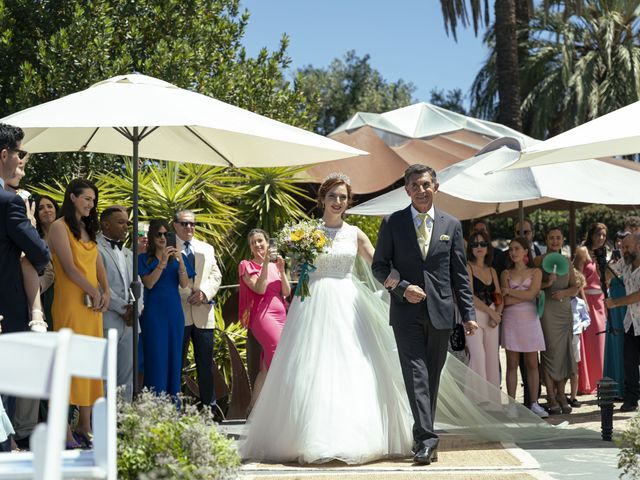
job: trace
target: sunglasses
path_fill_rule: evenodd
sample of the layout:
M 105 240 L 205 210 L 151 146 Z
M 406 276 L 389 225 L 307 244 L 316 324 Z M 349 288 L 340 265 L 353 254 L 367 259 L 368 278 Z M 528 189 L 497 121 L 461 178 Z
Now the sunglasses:
M 488 246 L 488 242 L 482 241 L 480 242 L 471 242 L 470 244 L 471 248 L 477 248 L 482 247 L 480 248 L 485 248 Z
M 156 235 L 157 238 L 166 237 L 169 232 L 157 232 Z
M 19 159 L 24 159 L 28 154 L 28 152 L 24 150 L 11 148 L 5 148 L 9 151 L 16 152 L 18 155 Z
M 174 222 L 186 228 L 189 227 L 194 228 L 197 226 L 197 222 L 180 221 L 178 222 Z

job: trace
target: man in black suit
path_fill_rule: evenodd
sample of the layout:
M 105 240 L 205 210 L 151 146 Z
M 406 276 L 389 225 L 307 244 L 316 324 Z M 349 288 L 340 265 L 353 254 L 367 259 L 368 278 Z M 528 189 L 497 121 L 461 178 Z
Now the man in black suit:
M 458 306 L 467 334 L 472 334 L 477 327 L 467 269 L 462 230 L 459 220 L 433 207 L 433 198 L 438 188 L 435 170 L 424 165 L 412 165 L 405 172 L 405 188 L 412 204 L 405 209 L 394 213 L 382 222 L 372 265 L 373 275 L 383 284 L 393 267 L 400 273 L 401 281 L 391 292 L 390 323 L 393 328 L 410 405 L 414 419 L 413 433 L 415 445 L 415 463 L 428 464 L 437 459 L 436 451 L 439 439 L 434 430 L 434 419 L 441 371 L 446 359 L 448 341 L 455 322 L 455 301 Z
M 19 160 L 27 154 L 20 148 L 24 134 L 21 128 L 0 123 L 0 286 L 0 315 L 4 317 L 1 324 L 2 332 L 7 333 L 27 330 L 29 319 L 28 305 L 24 288 L 20 260 L 22 251 L 37 271 L 42 272 L 50 260 L 48 248 L 28 218 L 24 201 L 17 195 L 4 190 L 5 182 L 13 179 Z

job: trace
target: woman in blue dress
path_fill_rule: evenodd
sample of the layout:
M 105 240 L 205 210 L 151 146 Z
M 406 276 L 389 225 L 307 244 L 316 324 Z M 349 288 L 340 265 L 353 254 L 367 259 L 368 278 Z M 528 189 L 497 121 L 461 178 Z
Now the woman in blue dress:
M 158 393 L 164 392 L 175 396 L 181 389 L 182 349 L 185 321 L 178 287 L 187 288 L 190 279 L 196 275 L 190 264 L 176 248 L 167 244 L 168 223 L 160 218 L 150 221 L 148 234 L 149 242 L 146 253 L 139 255 L 138 260 L 139 271 L 144 287 L 144 311 L 141 318 L 142 340 L 145 359 L 144 386 Z

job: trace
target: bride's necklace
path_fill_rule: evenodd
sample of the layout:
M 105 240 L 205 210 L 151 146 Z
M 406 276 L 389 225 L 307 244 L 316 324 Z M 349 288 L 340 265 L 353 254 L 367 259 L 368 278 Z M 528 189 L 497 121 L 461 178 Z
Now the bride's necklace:
M 343 228 L 344 224 L 344 222 L 343 222 L 338 226 L 333 227 L 325 224 L 323 228 L 325 229 L 327 237 L 331 240 L 333 241 L 338 233 Z

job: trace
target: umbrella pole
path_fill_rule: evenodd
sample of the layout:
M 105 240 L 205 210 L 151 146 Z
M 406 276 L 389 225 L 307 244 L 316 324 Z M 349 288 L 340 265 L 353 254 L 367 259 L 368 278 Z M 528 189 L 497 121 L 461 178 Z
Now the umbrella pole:
M 133 306 L 133 386 L 134 397 L 139 390 L 138 379 L 138 351 L 139 323 L 138 307 L 141 294 L 141 285 L 138 276 L 138 208 L 139 185 L 138 181 L 139 171 L 139 153 L 138 149 L 140 139 L 138 127 L 133 127 L 133 192 L 132 205 L 133 211 L 133 225 L 132 242 L 133 262 L 131 290 L 133 294 L 134 301 Z
M 576 213 L 575 202 L 571 201 L 569 204 L 569 241 L 571 256 L 572 259 L 575 253 L 577 244 L 576 225 Z
M 519 215 L 519 231 L 518 233 L 521 238 L 525 235 L 523 233 L 524 229 L 524 210 L 523 201 L 519 201 L 518 203 Z

